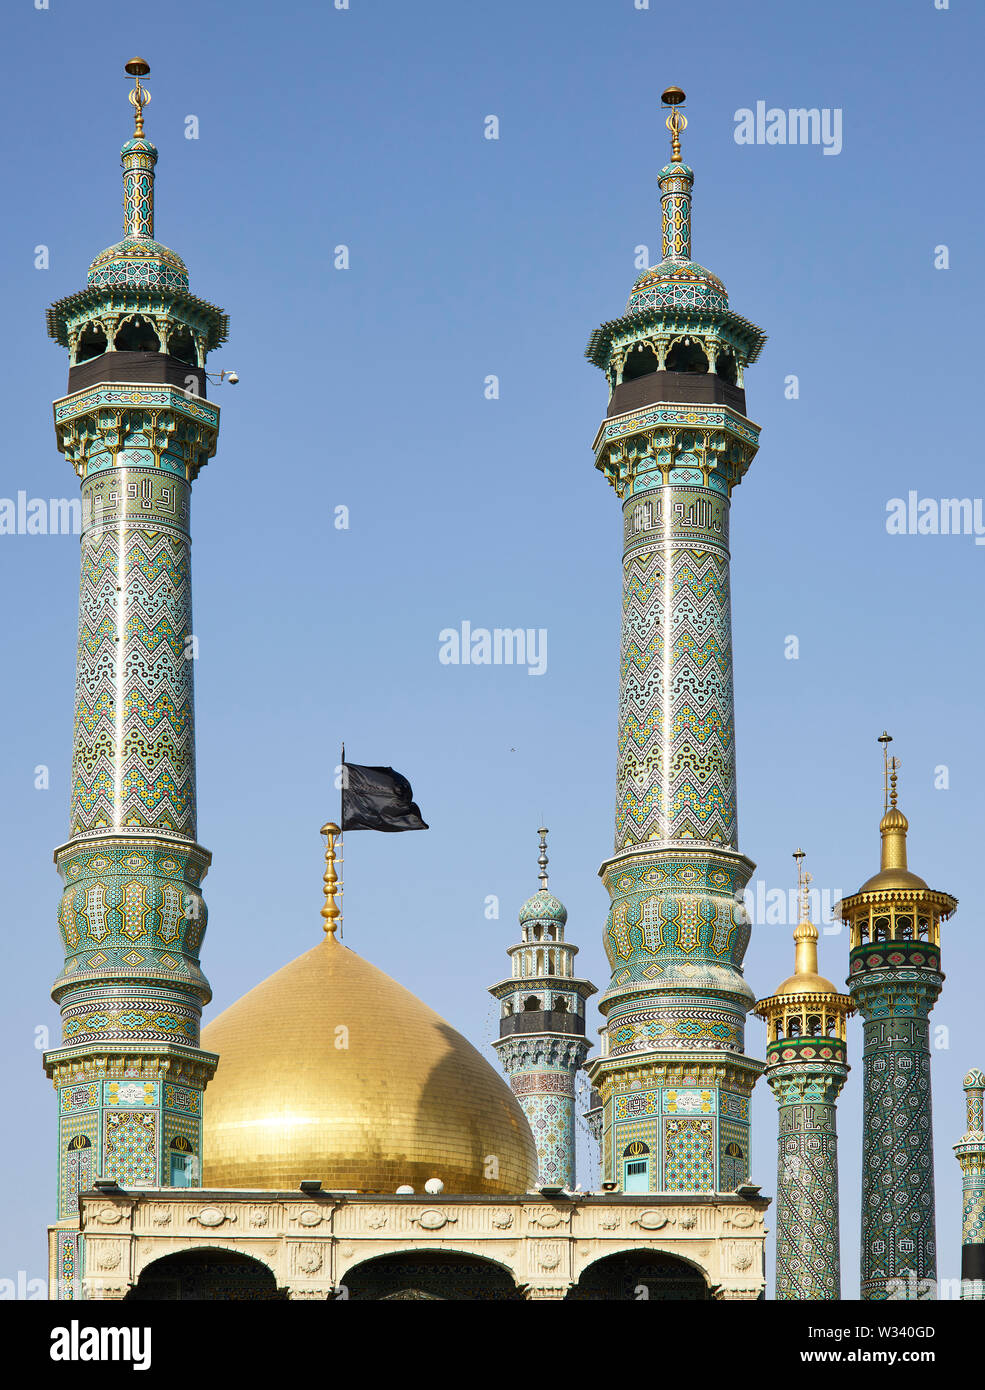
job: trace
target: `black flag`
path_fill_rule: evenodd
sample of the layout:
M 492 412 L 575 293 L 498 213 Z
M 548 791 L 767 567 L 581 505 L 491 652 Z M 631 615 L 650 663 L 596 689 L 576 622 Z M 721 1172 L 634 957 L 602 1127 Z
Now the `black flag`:
M 394 832 L 429 829 L 413 799 L 412 788 L 407 779 L 390 767 L 379 767 L 344 763 L 341 817 L 342 831 L 365 829 L 387 832 Z

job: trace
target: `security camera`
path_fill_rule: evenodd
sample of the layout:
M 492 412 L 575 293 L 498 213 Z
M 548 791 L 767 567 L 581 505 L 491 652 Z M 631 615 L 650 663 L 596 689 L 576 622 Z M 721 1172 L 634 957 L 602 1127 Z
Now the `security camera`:
M 227 373 L 226 380 L 232 385 L 238 384 L 239 379 L 238 374 L 234 371 Z

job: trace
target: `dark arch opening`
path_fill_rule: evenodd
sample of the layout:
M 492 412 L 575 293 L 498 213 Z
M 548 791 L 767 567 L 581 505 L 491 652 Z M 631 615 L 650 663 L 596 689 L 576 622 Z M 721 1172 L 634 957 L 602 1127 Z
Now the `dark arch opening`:
M 286 1290 L 278 1290 L 273 1272 L 262 1263 L 238 1252 L 220 1249 L 194 1249 L 165 1256 L 148 1265 L 141 1273 L 137 1283 L 126 1296 L 127 1301 L 281 1301 L 287 1298 Z
M 623 382 L 630 381 L 657 371 L 658 367 L 658 356 L 652 347 L 648 345 L 640 345 L 632 349 L 625 361 L 622 374 Z
M 170 355 L 189 365 L 197 365 L 197 355 L 193 336 L 187 328 L 181 327 L 173 331 L 168 339 L 168 351 Z
M 129 351 L 160 352 L 161 348 L 160 341 L 152 323 L 141 315 L 134 315 L 121 325 L 114 339 L 116 351 Z
M 89 322 L 85 325 L 80 334 L 76 347 L 75 363 L 80 363 L 101 355 L 107 351 L 108 341 L 107 336 L 101 325 Z
M 701 345 L 693 339 L 687 338 L 675 343 L 667 354 L 666 369 L 673 372 L 699 374 L 708 373 L 708 359 Z
M 541 1011 L 541 1000 L 536 996 L 531 995 L 524 999 L 523 1004 L 524 1011 Z
M 723 380 L 732 385 L 737 385 L 737 367 L 734 355 L 728 348 L 718 350 L 715 360 L 715 374 Z
M 501 1266 L 481 1258 L 447 1251 L 415 1251 L 404 1254 L 384 1255 L 364 1262 L 350 1269 L 342 1278 L 342 1285 L 348 1300 L 524 1301 L 509 1272 Z
M 622 1252 L 601 1258 L 586 1268 L 565 1298 L 572 1301 L 638 1301 L 645 1298 L 649 1301 L 703 1301 L 711 1298 L 707 1283 L 699 1269 L 670 1255 L 648 1250 Z

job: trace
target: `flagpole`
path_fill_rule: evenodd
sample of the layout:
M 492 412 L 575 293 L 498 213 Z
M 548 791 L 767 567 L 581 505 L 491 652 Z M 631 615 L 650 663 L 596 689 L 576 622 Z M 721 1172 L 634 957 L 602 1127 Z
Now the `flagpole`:
M 339 936 L 340 940 L 344 939 L 342 901 L 344 890 L 343 876 L 342 872 L 344 857 L 344 831 L 340 828 L 338 840 L 339 887 L 338 892 L 340 913 L 339 918 Z M 343 739 L 341 746 L 340 814 L 339 821 L 340 827 L 344 827 L 344 794 L 346 773 L 345 768 L 345 748 Z

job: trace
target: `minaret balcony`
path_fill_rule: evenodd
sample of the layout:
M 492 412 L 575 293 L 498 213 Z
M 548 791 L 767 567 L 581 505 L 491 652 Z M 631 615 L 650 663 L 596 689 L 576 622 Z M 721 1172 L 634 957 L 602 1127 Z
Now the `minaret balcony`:
M 585 1022 L 584 1017 L 567 1010 L 524 1010 L 504 1016 L 500 1019 L 500 1038 L 518 1034 L 554 1033 L 571 1036 L 585 1036 Z
M 656 371 L 619 383 L 613 388 L 607 412 L 608 418 L 658 402 L 673 402 L 701 404 L 724 404 L 744 415 L 746 411 L 745 389 L 726 381 L 714 373 L 676 372 Z
M 169 354 L 147 351 L 109 351 L 70 367 L 67 394 L 101 383 L 166 384 L 176 386 L 202 398 L 207 396 L 207 384 L 205 368 L 192 365 Z

